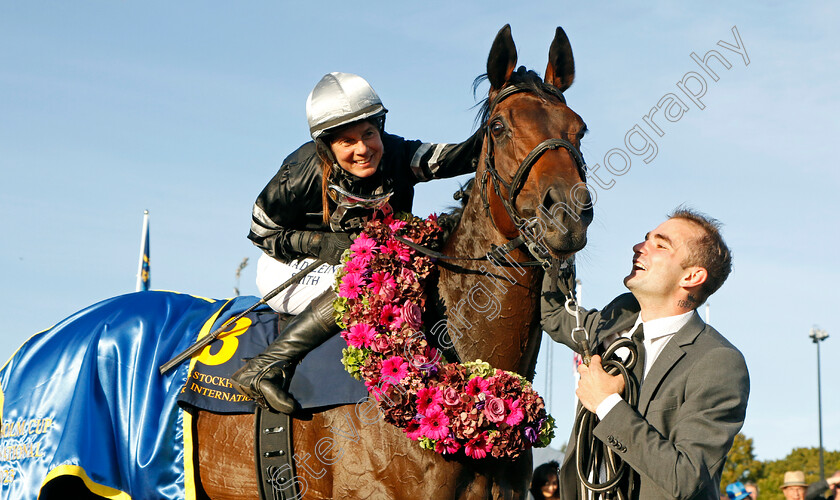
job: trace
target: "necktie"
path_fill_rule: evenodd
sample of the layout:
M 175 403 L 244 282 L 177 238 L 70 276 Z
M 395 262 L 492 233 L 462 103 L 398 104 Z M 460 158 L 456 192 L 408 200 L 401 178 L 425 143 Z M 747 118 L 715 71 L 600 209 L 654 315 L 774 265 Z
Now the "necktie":
M 636 347 L 638 356 L 638 360 L 633 369 L 633 373 L 640 386 L 644 373 L 646 358 L 644 343 L 643 344 L 644 336 L 643 324 L 640 324 L 631 337 Z

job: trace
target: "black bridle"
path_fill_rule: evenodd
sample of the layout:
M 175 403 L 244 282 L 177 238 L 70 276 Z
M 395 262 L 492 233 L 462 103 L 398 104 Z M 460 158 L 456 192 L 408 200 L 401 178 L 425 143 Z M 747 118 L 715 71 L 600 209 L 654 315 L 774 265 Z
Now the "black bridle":
M 581 178 L 585 179 L 586 166 L 582 155 L 572 143 L 563 139 L 552 138 L 542 141 L 524 158 L 510 182 L 505 181 L 495 168 L 494 147 L 491 130 L 493 119 L 493 111 L 500 102 L 513 94 L 532 91 L 527 85 L 515 84 L 501 90 L 489 105 L 488 118 L 483 127 L 487 147 L 484 159 L 485 170 L 479 182 L 480 194 L 486 213 L 497 230 L 501 231 L 493 219 L 487 194 L 487 181 L 489 175 L 495 190 L 510 218 L 520 231 L 520 235 L 501 246 L 492 245 L 491 251 L 481 257 L 468 258 L 451 257 L 416 244 L 395 234 L 396 239 L 422 253 L 443 261 L 489 261 L 498 266 L 511 267 L 541 267 L 545 270 L 551 268 L 554 260 L 535 243 L 537 229 L 535 224 L 521 216 L 515 206 L 515 200 L 531 169 L 536 162 L 546 151 L 564 148 L 569 151 L 580 173 Z M 513 262 L 507 261 L 506 255 L 516 248 L 525 245 L 529 252 L 536 260 L 525 262 Z M 565 104 L 565 98 L 560 90 L 552 86 L 547 86 L 543 88 Z M 507 190 L 507 198 L 501 193 L 500 184 Z M 558 262 L 562 267 L 568 264 Z M 522 232 L 529 232 L 527 236 Z
M 485 210 L 492 220 L 487 192 L 487 183 L 488 177 L 492 182 L 494 190 L 501 201 L 510 218 L 520 231 L 524 229 L 529 230 L 530 226 L 525 218 L 521 216 L 515 205 L 516 197 L 523 186 L 532 167 L 546 151 L 565 148 L 573 159 L 581 175 L 585 179 L 586 165 L 580 152 L 572 143 L 565 139 L 551 138 L 543 141 L 530 151 L 522 161 L 510 182 L 504 180 L 495 168 L 494 143 L 491 128 L 493 121 L 493 112 L 498 104 L 513 94 L 532 90 L 524 85 L 515 84 L 501 89 L 489 106 L 488 118 L 484 125 L 486 152 L 484 159 L 485 169 L 480 182 L 480 191 Z M 545 90 L 553 95 L 565 104 L 565 98 L 560 90 L 552 86 L 545 86 Z M 500 185 L 504 186 L 507 196 L 503 195 Z M 499 229 L 494 220 L 494 225 Z

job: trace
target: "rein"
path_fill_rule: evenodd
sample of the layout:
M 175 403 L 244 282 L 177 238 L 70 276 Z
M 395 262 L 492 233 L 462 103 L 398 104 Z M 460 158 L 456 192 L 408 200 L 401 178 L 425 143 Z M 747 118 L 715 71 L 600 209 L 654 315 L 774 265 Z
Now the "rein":
M 546 260 L 542 261 L 510 262 L 503 257 L 509 253 L 515 248 L 524 244 L 529 245 L 528 241 L 525 237 L 521 235 L 500 246 L 492 245 L 491 250 L 483 256 L 479 257 L 452 257 L 415 243 L 398 235 L 394 234 L 393 237 L 397 240 L 415 250 L 423 254 L 440 260 L 455 261 L 488 261 L 498 266 L 513 267 L 541 267 L 546 271 L 551 264 Z

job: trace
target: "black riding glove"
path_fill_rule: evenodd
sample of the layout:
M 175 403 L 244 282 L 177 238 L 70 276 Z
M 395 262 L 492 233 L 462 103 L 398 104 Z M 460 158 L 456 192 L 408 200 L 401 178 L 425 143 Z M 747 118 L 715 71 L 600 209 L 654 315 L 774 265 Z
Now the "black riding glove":
M 321 233 L 320 244 L 317 257 L 332 265 L 339 265 L 344 251 L 350 247 L 353 241 L 350 235 L 346 233 Z
M 290 245 L 295 252 L 319 258 L 332 265 L 336 265 L 340 263 L 341 256 L 346 249 L 352 244 L 352 238 L 349 234 L 343 233 L 322 232 L 314 231 L 295 231 L 289 239 Z

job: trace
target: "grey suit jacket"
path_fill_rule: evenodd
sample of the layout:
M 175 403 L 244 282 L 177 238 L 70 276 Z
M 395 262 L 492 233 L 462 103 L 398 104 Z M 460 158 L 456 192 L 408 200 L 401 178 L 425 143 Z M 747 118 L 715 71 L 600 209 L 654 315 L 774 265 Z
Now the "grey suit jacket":
M 688 323 L 674 335 L 651 367 L 642 384 L 638 409 L 634 409 L 622 400 L 594 429 L 595 438 L 608 443 L 641 477 L 638 499 L 700 499 L 719 500 L 719 486 L 723 465 L 734 438 L 743 425 L 749 390 L 749 377 L 743 355 L 713 328 L 705 324 L 696 312 Z M 608 335 L 625 331 L 633 325 L 639 313 L 639 303 L 629 293 L 620 296 L 602 310 L 582 311 L 583 323 L 596 347 Z M 564 297 L 558 292 L 552 293 L 544 290 L 542 298 L 543 329 L 554 339 L 580 352 L 581 348 L 569 337 L 576 320 L 563 309 Z M 578 499 L 578 485 L 574 459 L 574 439 L 570 438 L 565 459 L 560 469 L 561 499 Z

